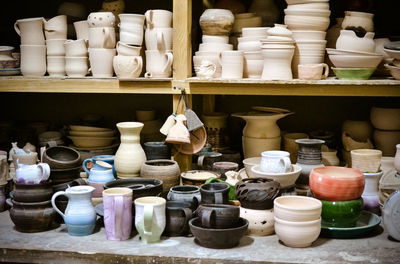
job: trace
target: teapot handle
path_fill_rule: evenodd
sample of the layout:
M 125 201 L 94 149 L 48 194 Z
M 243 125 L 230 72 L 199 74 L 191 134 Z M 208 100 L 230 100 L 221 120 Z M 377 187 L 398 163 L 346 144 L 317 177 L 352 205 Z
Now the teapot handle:
M 168 52 L 166 53 L 165 54 L 166 58 L 167 56 L 167 62 L 163 69 L 163 72 L 165 72 L 172 66 L 173 60 L 173 54 L 169 52 Z
M 134 72 L 135 74 L 138 70 L 143 68 L 143 62 L 142 57 L 138 56 L 136 58 L 135 56 L 133 60 L 137 62 L 137 66 L 131 71 L 131 76 Z
M 58 213 L 63 217 L 64 220 L 65 216 L 57 206 L 56 207 L 55 201 L 57 197 L 63 195 L 67 197 L 69 197 L 67 196 L 65 191 L 59 191 L 57 192 L 52 196 L 51 203 L 53 207 L 56 211 Z

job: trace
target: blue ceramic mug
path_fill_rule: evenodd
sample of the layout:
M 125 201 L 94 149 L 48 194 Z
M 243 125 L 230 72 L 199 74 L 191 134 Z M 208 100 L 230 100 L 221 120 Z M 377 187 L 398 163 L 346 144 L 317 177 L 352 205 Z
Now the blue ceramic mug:
M 90 171 L 87 167 L 87 163 L 92 161 L 93 165 L 92 169 L 93 168 L 97 170 L 107 170 L 107 168 L 105 168 L 97 164 L 96 165 L 96 161 L 102 161 L 108 163 L 113 166 L 112 167 L 114 176 L 115 178 L 117 175 L 114 164 L 114 161 L 115 155 L 100 155 L 96 156 L 91 157 L 93 158 L 86 159 L 83 161 L 83 165 L 82 165 L 86 173 L 88 173 L 90 176 Z

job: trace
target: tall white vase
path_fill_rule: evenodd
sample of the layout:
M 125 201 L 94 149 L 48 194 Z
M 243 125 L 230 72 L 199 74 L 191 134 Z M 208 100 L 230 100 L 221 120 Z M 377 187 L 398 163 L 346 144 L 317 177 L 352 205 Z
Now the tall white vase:
M 292 80 L 293 78 L 291 66 L 293 56 L 294 52 L 294 46 L 290 47 L 274 48 L 263 48 L 262 52 L 264 59 L 264 66 L 261 79 L 268 80 Z
M 380 215 L 381 213 L 379 202 L 380 202 L 379 197 L 379 181 L 384 172 L 380 171 L 379 172 L 373 173 L 364 173 L 365 183 L 364 192 L 363 190 L 362 196 L 364 205 L 364 209 L 372 212 L 376 214 Z

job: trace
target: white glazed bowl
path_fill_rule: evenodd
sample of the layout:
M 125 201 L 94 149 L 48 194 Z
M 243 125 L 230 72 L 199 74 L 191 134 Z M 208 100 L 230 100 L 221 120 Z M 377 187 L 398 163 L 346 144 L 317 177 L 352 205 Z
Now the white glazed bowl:
M 293 39 L 297 41 L 302 40 L 325 40 L 326 35 L 326 31 L 307 30 L 292 30 L 292 33 Z
M 261 37 L 263 38 L 268 36 L 268 29 L 271 27 L 244 27 L 246 28 L 242 28 L 242 37 Z
M 391 75 L 392 75 L 392 77 L 398 80 L 400 80 L 400 67 L 393 66 L 388 64 L 383 65 L 389 70 Z
M 223 43 L 228 44 L 229 42 L 229 37 L 227 36 L 219 35 L 221 36 L 207 35 L 203 35 L 202 38 L 202 42 L 205 43 Z
M 329 55 L 328 54 L 329 58 L 336 68 L 376 68 L 382 60 L 384 58 L 381 56 L 366 56 L 344 55 Z
M 325 17 L 329 18 L 331 12 L 329 10 L 325 9 L 297 9 L 289 8 L 284 10 L 285 14 L 286 15 L 301 16 L 320 17 Z
M 283 220 L 290 221 L 310 221 L 317 220 L 321 217 L 322 207 L 322 203 L 317 199 L 311 197 L 301 196 L 283 196 L 277 197 L 274 201 L 274 212 L 275 216 Z
M 229 50 L 233 50 L 233 46 L 232 44 L 220 43 L 201 43 L 199 46 L 199 51 L 207 51 L 218 52 Z
M 288 5 L 287 8 L 289 10 L 308 10 L 312 9 L 323 10 L 329 10 L 329 4 L 328 2 L 324 2 L 320 1 L 322 2 L 314 2 L 299 4 Z
M 295 15 L 285 15 L 284 22 L 287 25 L 290 30 L 309 30 L 326 31 L 329 26 L 330 21 L 329 17 L 319 17 Z
M 393 50 L 384 48 L 384 50 L 387 54 L 388 56 L 398 60 L 400 60 L 400 50 Z
M 251 168 L 251 174 L 253 175 L 249 175 L 250 178 L 254 177 L 255 178 L 265 178 L 274 180 L 280 183 L 281 187 L 281 188 L 295 184 L 295 183 L 301 172 L 301 167 L 295 164 L 293 164 L 291 169 L 289 172 L 283 173 L 278 173 L 262 172 L 259 165 L 256 165 Z

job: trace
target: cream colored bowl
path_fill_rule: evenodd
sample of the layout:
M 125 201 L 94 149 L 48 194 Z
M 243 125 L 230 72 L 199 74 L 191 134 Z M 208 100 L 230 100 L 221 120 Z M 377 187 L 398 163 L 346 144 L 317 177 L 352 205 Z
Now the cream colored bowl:
M 336 68 L 376 68 L 382 60 L 384 58 L 381 56 L 369 56 L 337 55 L 329 55 L 328 54 L 329 58 Z
M 251 169 L 251 174 L 253 175 L 249 175 L 250 178 L 254 177 L 255 178 L 265 178 L 272 179 L 280 183 L 281 187 L 281 188 L 295 184 L 295 183 L 301 172 L 301 167 L 297 165 L 293 164 L 291 169 L 289 172 L 285 173 L 276 173 L 262 172 L 259 165 L 253 166 Z
M 290 15 L 285 15 L 284 22 L 288 27 L 291 30 L 309 30 L 326 31 L 329 26 L 330 21 L 329 17 L 316 17 L 312 16 Z
M 245 167 L 246 174 L 251 178 L 255 178 L 256 176 L 252 173 L 251 168 L 254 166 L 259 165 L 261 161 L 261 157 L 250 157 L 252 158 L 247 158 L 243 160 L 244 167 Z
M 288 8 L 284 10 L 286 16 L 287 15 L 302 16 L 321 17 L 328 17 L 329 19 L 330 13 L 331 13 L 329 9 L 303 9 L 299 8 L 299 9 Z
M 117 139 L 116 137 L 88 137 L 72 136 L 68 136 L 73 142 L 73 143 L 76 147 L 89 148 L 93 148 L 110 146 L 111 145 L 113 141 Z
M 317 199 L 311 197 L 301 196 L 282 196 L 274 199 L 274 212 L 275 216 L 283 220 L 299 222 L 300 221 L 310 221 L 317 220 L 321 217 L 322 207 L 322 203 Z
M 110 137 L 114 136 L 116 132 L 114 131 L 98 131 L 100 132 L 94 131 L 84 131 L 74 130 L 70 130 L 69 134 L 72 136 L 90 137 Z
M 73 125 L 71 125 L 69 126 L 71 130 L 84 131 L 98 132 L 103 131 L 112 131 L 112 129 L 106 128 L 97 127 L 89 126 Z

